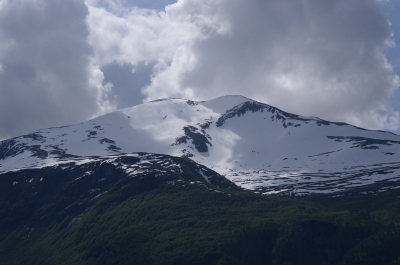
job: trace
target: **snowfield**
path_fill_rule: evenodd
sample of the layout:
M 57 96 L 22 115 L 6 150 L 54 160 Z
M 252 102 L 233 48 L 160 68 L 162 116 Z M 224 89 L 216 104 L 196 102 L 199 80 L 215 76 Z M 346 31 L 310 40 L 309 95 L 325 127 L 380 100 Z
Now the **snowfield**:
M 400 178 L 400 136 L 387 132 L 366 130 L 343 123 L 333 123 L 313 117 L 304 117 L 284 112 L 274 107 L 240 96 L 226 96 L 207 101 L 197 102 L 181 99 L 169 99 L 159 100 L 107 114 L 83 123 L 64 127 L 44 129 L 22 136 L 0 142 L 0 172 L 51 165 L 77 158 L 114 155 L 138 152 L 144 152 L 186 157 L 223 175 L 241 187 L 268 194 L 282 193 L 290 195 L 302 195 L 318 193 L 330 194 L 364 188 L 361 192 L 367 192 L 370 185 L 378 185 L 382 191 L 399 187 Z

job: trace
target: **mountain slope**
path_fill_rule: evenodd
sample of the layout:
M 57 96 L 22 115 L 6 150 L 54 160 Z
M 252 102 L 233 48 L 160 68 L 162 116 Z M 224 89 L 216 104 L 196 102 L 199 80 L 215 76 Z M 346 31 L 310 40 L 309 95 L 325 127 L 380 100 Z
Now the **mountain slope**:
M 192 265 L 211 264 L 373 264 L 393 264 L 399 257 L 400 244 L 398 210 L 388 212 L 397 216 L 388 223 L 385 218 L 391 215 L 375 209 L 367 213 L 332 209 L 302 200 L 261 195 L 239 189 L 217 173 L 189 160 L 170 156 L 141 153 L 81 159 L 76 159 L 39 168 L 18 170 L 4 173 L 0 179 L 0 264 L 188 264 Z M 398 209 L 397 204 L 388 206 Z M 371 197 L 375 200 L 380 195 Z
M 241 190 L 229 181 L 212 170 L 188 160 L 171 156 L 142 153 L 136 153 L 127 155 L 96 157 L 81 159 L 77 158 L 36 169 L 25 169 L 7 172 L 1 175 L 0 182 L 0 201 L 4 207 L 2 211 L 3 217 L 0 222 L 0 228 L 23 225 L 32 226 L 46 226 L 50 223 L 60 221 L 69 216 L 72 223 L 83 216 L 87 210 L 98 200 L 114 189 L 119 189 L 119 193 L 124 196 L 133 196 L 165 186 L 183 187 L 188 185 L 200 186 L 207 192 L 236 191 Z
M 288 113 L 268 105 L 257 102 L 241 96 L 225 96 L 213 100 L 201 102 L 179 99 L 168 99 L 151 102 L 111 113 L 77 125 L 40 130 L 30 134 L 0 142 L 0 170 L 4 172 L 24 168 L 39 167 L 60 161 L 78 157 L 99 156 L 137 152 L 147 152 L 186 157 L 218 172 L 242 187 L 269 194 L 274 193 L 298 194 L 384 191 L 398 187 L 400 178 L 400 136 L 385 132 L 366 130 L 342 123 L 334 123 L 311 117 L 304 117 Z

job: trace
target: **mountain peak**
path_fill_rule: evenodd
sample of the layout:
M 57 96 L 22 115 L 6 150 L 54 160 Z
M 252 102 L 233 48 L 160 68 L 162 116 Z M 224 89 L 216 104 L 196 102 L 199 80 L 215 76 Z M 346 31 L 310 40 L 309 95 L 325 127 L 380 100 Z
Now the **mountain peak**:
M 218 172 L 242 187 L 265 193 L 274 193 L 291 192 L 296 194 L 341 192 L 356 187 L 388 180 L 394 185 L 393 178 L 397 178 L 400 172 L 400 136 L 383 132 L 363 130 L 343 123 L 333 123 L 312 117 L 304 117 L 285 112 L 269 105 L 261 103 L 239 95 L 229 95 L 206 101 L 195 101 L 184 99 L 162 99 L 107 114 L 83 123 L 65 127 L 40 130 L 30 134 L 0 142 L 0 172 L 45 166 L 55 162 L 80 157 L 103 156 L 136 152 L 156 153 L 188 158 Z M 342 182 L 342 176 L 348 176 L 346 181 Z M 365 178 L 360 185 L 359 176 Z

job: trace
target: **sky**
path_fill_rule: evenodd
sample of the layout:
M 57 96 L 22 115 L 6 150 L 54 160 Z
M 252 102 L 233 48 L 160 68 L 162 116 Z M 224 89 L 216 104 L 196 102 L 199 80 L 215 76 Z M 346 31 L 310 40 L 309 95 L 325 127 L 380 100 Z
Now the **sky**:
M 174 97 L 196 100 L 205 100 L 228 94 L 242 95 L 299 115 L 314 116 L 331 121 L 339 121 L 374 130 L 387 130 L 400 134 L 400 15 L 400 0 L 279 0 L 10 0 L 0 0 L 0 139 L 22 135 L 38 129 L 78 123 L 106 113 L 160 98 Z

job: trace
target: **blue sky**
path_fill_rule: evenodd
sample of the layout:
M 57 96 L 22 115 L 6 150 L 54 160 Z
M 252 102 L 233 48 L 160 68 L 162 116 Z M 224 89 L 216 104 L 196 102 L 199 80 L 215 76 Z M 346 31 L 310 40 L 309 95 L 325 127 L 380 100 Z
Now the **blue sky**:
M 290 112 L 306 116 L 316 116 L 327 120 L 345 122 L 368 129 L 387 130 L 400 134 L 400 48 L 400 0 L 385 1 L 371 0 L 279 0 L 84 0 L 76 1 L 54 0 L 16 1 L 0 0 L 0 123 L 0 139 L 21 135 L 42 128 L 74 124 L 116 110 L 159 98 L 178 97 L 196 100 L 205 100 L 228 94 L 239 94 Z

